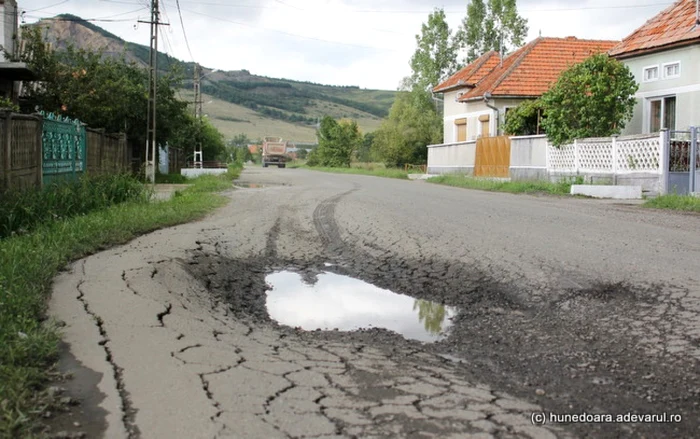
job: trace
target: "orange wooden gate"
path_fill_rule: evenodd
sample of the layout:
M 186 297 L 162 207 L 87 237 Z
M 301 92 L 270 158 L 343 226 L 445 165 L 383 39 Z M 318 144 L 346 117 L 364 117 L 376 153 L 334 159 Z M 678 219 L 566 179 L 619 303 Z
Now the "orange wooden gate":
M 478 139 L 476 145 L 476 153 L 474 175 L 476 177 L 486 177 L 509 178 L 510 156 L 510 139 L 507 135 L 497 137 L 483 137 Z

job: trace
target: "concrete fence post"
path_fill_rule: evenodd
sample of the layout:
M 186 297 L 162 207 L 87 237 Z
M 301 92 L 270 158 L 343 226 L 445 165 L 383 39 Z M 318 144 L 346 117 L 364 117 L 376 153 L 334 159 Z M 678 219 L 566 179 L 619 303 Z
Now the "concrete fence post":
M 580 153 L 578 143 L 578 142 L 575 138 L 574 143 L 574 165 L 575 173 L 579 175 L 580 169 Z
M 697 174 L 696 176 L 697 168 L 698 140 L 698 128 L 693 126 L 690 129 L 691 142 L 690 147 L 689 186 L 689 192 L 692 193 L 698 192 L 697 183 Z
M 613 134 L 612 139 L 612 165 L 613 181 L 613 185 L 617 185 L 619 165 L 618 164 L 618 149 L 617 140 L 618 136 Z
M 660 194 L 664 195 L 668 194 L 670 173 L 670 132 L 665 128 L 661 130 L 659 135 L 660 147 L 659 167 L 660 173 Z
M 4 139 L 5 147 L 3 152 L 4 154 L 4 158 L 5 188 L 9 190 L 11 189 L 11 181 L 12 165 L 11 161 L 12 155 L 12 113 L 9 111 L 5 113 L 4 125 Z

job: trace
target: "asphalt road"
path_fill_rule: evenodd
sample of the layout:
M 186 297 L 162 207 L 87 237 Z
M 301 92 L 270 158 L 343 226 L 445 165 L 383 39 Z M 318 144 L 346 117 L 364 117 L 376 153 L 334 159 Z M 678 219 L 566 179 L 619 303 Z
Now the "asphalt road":
M 82 385 L 69 386 L 68 392 L 85 403 L 73 413 L 79 426 L 65 428 L 98 437 L 190 438 L 405 437 L 418 438 L 697 437 L 700 426 L 700 215 L 645 210 L 633 205 L 583 199 L 487 193 L 414 182 L 288 169 L 250 168 L 241 175 L 240 188 L 227 193 L 232 202 L 203 221 L 160 231 L 78 262 L 56 280 L 50 313 L 66 323 L 65 340 L 71 349 L 65 356 Z M 454 312 L 447 335 L 437 343 L 421 343 L 382 329 L 359 331 L 306 331 L 276 323 L 265 308 L 270 273 L 287 270 L 311 285 L 327 273 L 349 276 L 393 292 L 449 306 Z M 428 306 L 424 312 L 433 317 L 446 317 L 443 308 Z M 630 415 L 652 415 L 656 418 L 630 419 Z

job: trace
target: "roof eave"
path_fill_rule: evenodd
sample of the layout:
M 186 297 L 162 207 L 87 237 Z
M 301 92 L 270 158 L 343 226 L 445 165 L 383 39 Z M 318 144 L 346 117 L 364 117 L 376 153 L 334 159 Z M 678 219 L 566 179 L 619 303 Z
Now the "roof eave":
M 619 54 L 610 54 L 611 57 L 619 60 L 624 59 L 632 58 L 634 57 L 652 54 L 668 50 L 680 48 L 697 44 L 700 44 L 700 37 L 696 37 L 691 39 L 668 44 L 649 48 L 638 49 L 633 51 L 624 52 Z
M 28 67 L 26 63 L 20 62 L 0 62 L 0 79 L 19 81 L 33 81 L 38 79 L 37 74 Z
M 542 96 L 540 95 L 491 95 L 491 99 L 536 99 Z M 475 97 L 462 98 L 458 101 L 463 102 L 471 102 L 485 99 L 483 96 L 477 96 Z
M 466 83 L 468 84 L 457 84 L 445 87 L 433 89 L 433 93 L 444 93 L 464 88 L 468 88 L 470 89 L 475 87 L 475 84 L 471 83 Z

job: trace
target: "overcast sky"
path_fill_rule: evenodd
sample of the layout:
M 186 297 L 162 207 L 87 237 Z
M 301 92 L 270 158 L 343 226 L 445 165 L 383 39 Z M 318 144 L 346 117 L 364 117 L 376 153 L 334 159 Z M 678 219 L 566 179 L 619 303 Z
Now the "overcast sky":
M 246 69 L 255 74 L 337 85 L 355 85 L 365 88 L 396 89 L 401 79 L 411 73 L 407 63 L 416 47 L 415 36 L 433 8 L 444 7 L 451 28 L 456 30 L 466 11 L 467 0 L 203 0 L 179 0 L 185 33 L 180 20 L 176 0 L 161 0 L 162 19 L 171 25 L 161 29 L 160 49 L 180 59 L 198 62 L 206 67 L 227 70 Z M 518 5 L 521 15 L 529 20 L 529 41 L 539 35 L 557 37 L 573 36 L 590 39 L 621 39 L 673 2 L 660 0 L 588 0 L 566 1 L 544 0 L 519 0 Z M 149 0 L 17 0 L 27 23 L 62 13 L 70 13 L 86 19 L 102 19 L 94 23 L 129 41 L 149 45 L 149 25 L 136 22 L 150 19 Z

